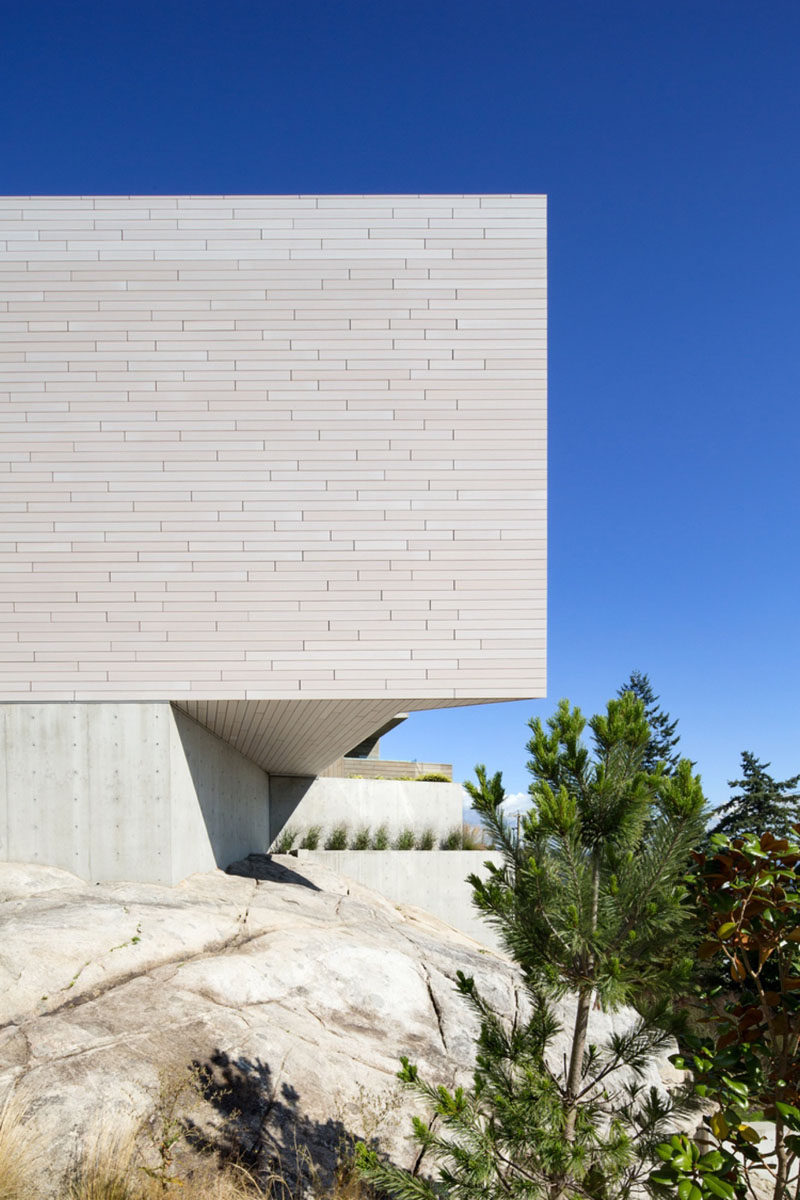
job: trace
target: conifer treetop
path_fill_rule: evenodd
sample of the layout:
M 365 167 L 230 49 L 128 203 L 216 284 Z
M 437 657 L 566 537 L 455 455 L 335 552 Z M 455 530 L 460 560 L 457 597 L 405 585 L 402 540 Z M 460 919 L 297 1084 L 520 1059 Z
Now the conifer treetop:
M 655 772 L 658 763 L 663 761 L 665 774 L 670 774 L 676 769 L 681 758 L 676 749 L 680 741 L 680 735 L 676 733 L 678 719 L 671 719 L 669 714 L 659 706 L 659 696 L 655 694 L 647 674 L 634 669 L 627 682 L 618 689 L 618 696 L 622 697 L 625 692 L 630 692 L 643 703 L 645 718 L 650 729 L 649 739 L 642 762 L 643 769 L 651 773 Z

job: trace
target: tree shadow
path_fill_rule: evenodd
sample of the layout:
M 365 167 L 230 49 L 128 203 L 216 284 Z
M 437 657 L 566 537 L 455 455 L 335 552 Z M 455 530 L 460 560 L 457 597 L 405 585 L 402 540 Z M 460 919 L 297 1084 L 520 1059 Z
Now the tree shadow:
M 217 1048 L 205 1061 L 193 1061 L 192 1068 L 200 1095 L 214 1111 L 216 1117 L 205 1127 L 188 1118 L 185 1122 L 185 1135 L 190 1145 L 203 1152 L 215 1154 L 221 1162 L 236 1163 L 246 1168 L 262 1186 L 269 1185 L 275 1200 L 293 1200 L 312 1189 L 329 1188 L 347 1169 L 355 1144 L 362 1139 L 337 1116 L 319 1122 L 301 1110 L 299 1093 L 289 1082 L 277 1080 L 270 1065 L 257 1058 L 234 1057 Z M 365 1140 L 377 1147 L 378 1139 L 373 1137 Z M 364 1187 L 363 1196 L 378 1195 Z

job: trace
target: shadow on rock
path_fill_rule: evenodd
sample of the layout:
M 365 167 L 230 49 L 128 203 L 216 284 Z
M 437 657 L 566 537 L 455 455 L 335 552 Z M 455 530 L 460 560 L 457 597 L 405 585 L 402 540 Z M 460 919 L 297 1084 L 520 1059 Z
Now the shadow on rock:
M 267 882 L 300 885 L 315 891 L 322 891 L 319 887 L 303 875 L 287 866 L 284 861 L 277 861 L 274 855 L 255 853 L 235 862 L 226 867 L 227 874 L 245 877 Z
M 319 1122 L 301 1111 L 299 1094 L 289 1082 L 277 1080 L 270 1065 L 258 1059 L 235 1058 L 218 1048 L 205 1062 L 195 1061 L 192 1066 L 200 1093 L 217 1114 L 212 1128 L 202 1128 L 190 1119 L 185 1122 L 185 1131 L 188 1142 L 203 1152 L 216 1154 L 221 1161 L 241 1164 L 263 1185 L 270 1184 L 276 1200 L 285 1200 L 330 1185 L 348 1169 L 354 1145 L 363 1138 L 351 1130 L 336 1116 Z M 374 1194 L 364 1189 L 364 1196 Z

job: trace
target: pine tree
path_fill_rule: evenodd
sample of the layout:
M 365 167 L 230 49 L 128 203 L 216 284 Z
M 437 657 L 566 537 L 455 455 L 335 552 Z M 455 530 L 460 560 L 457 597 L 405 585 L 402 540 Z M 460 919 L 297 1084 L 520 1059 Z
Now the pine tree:
M 666 763 L 665 771 L 668 775 L 676 769 L 681 756 L 675 751 L 681 738 L 676 732 L 678 720 L 671 720 L 670 715 L 662 710 L 658 703 L 660 697 L 654 693 L 648 675 L 634 670 L 629 679 L 618 691 L 619 698 L 628 690 L 644 704 L 645 717 L 650 727 L 650 736 L 642 765 L 645 770 L 651 773 L 655 771 L 658 761 Z
M 479 994 L 472 979 L 459 975 L 458 988 L 481 1020 L 473 1089 L 452 1092 L 425 1084 L 405 1059 L 401 1076 L 428 1104 L 432 1120 L 414 1122 L 422 1160 L 438 1164 L 436 1180 L 393 1168 L 364 1146 L 359 1150 L 361 1170 L 368 1181 L 397 1200 L 525 1198 L 535 1200 L 626 1198 L 638 1191 L 675 1107 L 654 1089 L 644 1090 L 640 1077 L 655 1052 L 665 1046 L 671 1021 L 670 1001 L 685 988 L 691 969 L 691 921 L 683 881 L 690 852 L 702 837 L 704 797 L 688 760 L 679 763 L 672 777 L 641 769 L 650 736 L 642 701 L 627 693 L 590 721 L 595 755 L 580 740 L 586 724 L 579 710 L 563 700 L 545 728 L 538 719 L 531 722 L 531 809 L 523 819 L 520 838 L 504 818 L 502 776 L 477 767 L 477 783 L 466 787 L 503 861 L 483 880 L 471 876 L 475 901 L 521 969 L 530 1010 L 508 1025 Z M 612 1011 L 631 1004 L 639 1015 L 630 1025 L 595 1045 L 590 1041 L 590 1012 L 597 1007 Z M 561 1027 L 553 1002 L 570 993 L 575 1005 L 567 1056 L 556 1062 L 551 1045 Z
M 733 837 L 770 832 L 779 838 L 789 835 L 793 823 L 800 819 L 800 793 L 794 790 L 800 781 L 800 773 L 784 781 L 777 781 L 767 772 L 770 762 L 762 762 L 750 751 L 742 751 L 741 756 L 742 779 L 728 781 L 730 788 L 743 789 L 717 810 L 719 819 L 709 834 L 718 833 Z

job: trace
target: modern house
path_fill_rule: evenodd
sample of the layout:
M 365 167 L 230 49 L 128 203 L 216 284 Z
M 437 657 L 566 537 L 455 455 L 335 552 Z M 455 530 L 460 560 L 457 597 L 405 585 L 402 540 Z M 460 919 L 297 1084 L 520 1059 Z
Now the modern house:
M 91 878 L 177 879 L 269 844 L 271 796 L 319 773 L 403 712 L 542 695 L 545 687 L 546 489 L 546 207 L 541 195 L 397 196 L 231 196 L 17 197 L 0 199 L 0 753 L 0 858 L 46 862 Z

